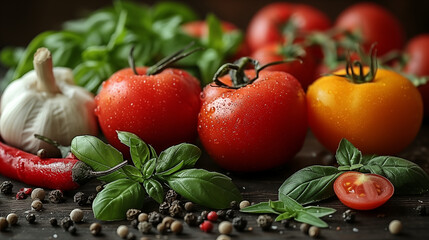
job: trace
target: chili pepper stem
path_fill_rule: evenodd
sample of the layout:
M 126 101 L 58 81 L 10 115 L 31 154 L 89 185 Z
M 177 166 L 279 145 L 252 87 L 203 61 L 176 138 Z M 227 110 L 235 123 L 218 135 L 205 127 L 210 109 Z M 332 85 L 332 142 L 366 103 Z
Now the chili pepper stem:
M 73 166 L 72 171 L 72 177 L 73 181 L 77 183 L 82 184 L 87 182 L 93 178 L 104 176 L 114 172 L 119 169 L 126 165 L 129 161 L 124 161 L 117 165 L 107 170 L 103 171 L 93 171 L 91 167 L 83 162 L 79 161 Z
M 53 72 L 53 68 L 52 57 L 50 51 L 46 48 L 39 48 L 36 52 L 34 56 L 33 64 L 37 75 L 37 89 L 46 92 L 55 94 L 61 92 L 57 85 Z

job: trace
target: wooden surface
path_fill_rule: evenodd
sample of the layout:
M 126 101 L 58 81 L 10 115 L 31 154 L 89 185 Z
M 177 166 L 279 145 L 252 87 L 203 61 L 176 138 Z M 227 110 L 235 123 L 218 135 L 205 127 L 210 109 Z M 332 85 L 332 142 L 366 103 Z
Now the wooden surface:
M 30 211 L 31 199 L 15 200 L 15 194 L 21 187 L 30 187 L 12 180 L 14 186 L 12 195 L 0 194 L 0 216 L 6 217 L 8 213 L 15 212 L 19 217 L 19 225 L 8 228 L 6 232 L 0 232 L 0 239 L 121 239 L 116 234 L 117 227 L 122 224 L 130 226 L 130 221 L 110 222 L 101 222 L 103 227 L 102 235 L 98 237 L 92 236 L 89 231 L 89 225 L 93 222 L 97 221 L 93 216 L 90 206 L 80 207 L 73 201 L 74 192 L 66 192 L 66 202 L 59 204 L 45 202 L 43 211 L 38 212 Z M 320 239 L 429 239 L 429 216 L 419 216 L 415 210 L 418 205 L 429 203 L 429 194 L 414 196 L 394 196 L 384 205 L 376 210 L 368 211 L 358 211 L 356 215 L 356 222 L 351 224 L 343 221 L 342 214 L 347 208 L 334 198 L 318 203 L 322 206 L 335 208 L 338 212 L 323 218 L 329 225 L 329 229 L 322 229 Z M 257 202 L 277 199 L 277 189 L 288 176 L 302 167 L 313 164 L 322 164 L 331 158 L 313 136 L 309 133 L 302 151 L 296 156 L 294 160 L 282 168 L 256 174 L 234 174 L 222 171 L 205 155 L 199 160 L 198 167 L 224 172 L 230 176 L 241 191 L 244 198 L 252 202 Z M 300 232 L 299 223 L 293 222 L 290 227 L 285 229 L 280 223 L 274 223 L 271 231 L 263 232 L 256 224 L 257 215 L 238 213 L 248 219 L 248 226 L 254 229 L 250 231 L 242 232 L 233 231 L 232 239 L 309 239 L 310 237 Z M 422 129 L 418 137 L 412 145 L 400 155 L 417 163 L 429 173 L 429 126 L 425 125 Z M 188 227 L 185 223 L 183 234 L 177 235 L 170 233 L 160 236 L 154 230 L 152 234 L 143 235 L 137 229 L 130 228 L 135 234 L 138 240 L 145 235 L 151 239 L 216 239 L 218 235 L 217 223 L 212 233 L 204 233 L 195 227 Z M 81 208 L 85 213 L 84 223 L 76 224 L 78 234 L 72 235 L 59 227 L 51 227 L 48 218 L 55 217 L 59 220 L 67 216 L 75 208 Z M 387 229 L 389 222 L 395 219 L 401 220 L 404 226 L 403 233 L 397 236 L 391 235 Z M 76 190 L 90 194 L 95 192 L 95 188 L 100 182 L 94 181 Z M 36 224 L 29 224 L 25 219 L 25 215 L 31 212 L 36 215 Z M 149 203 L 143 211 L 152 211 L 154 205 Z M 0 181 L 9 180 L 0 175 Z M 199 214 L 202 209 L 194 213 Z

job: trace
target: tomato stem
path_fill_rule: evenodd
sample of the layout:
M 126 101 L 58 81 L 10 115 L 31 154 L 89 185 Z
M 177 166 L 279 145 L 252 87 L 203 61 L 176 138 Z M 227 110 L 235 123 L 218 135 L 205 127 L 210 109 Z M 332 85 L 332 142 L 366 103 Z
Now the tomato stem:
M 134 49 L 135 46 L 132 46 L 130 50 L 130 51 L 129 55 L 128 60 L 130 67 L 133 71 L 135 75 L 139 75 L 136 69 L 135 64 L 135 60 L 133 55 Z
M 374 44 L 371 48 L 369 56 L 369 72 L 365 74 L 363 68 L 363 63 L 360 61 L 356 60 L 352 62 L 350 58 L 350 54 L 347 55 L 346 70 L 346 74 L 334 74 L 335 76 L 344 77 L 348 79 L 352 82 L 358 84 L 363 83 L 367 83 L 373 81 L 377 72 L 378 68 L 378 62 L 376 56 L 376 50 L 374 50 Z M 355 72 L 355 68 L 357 68 L 359 72 L 357 73 Z

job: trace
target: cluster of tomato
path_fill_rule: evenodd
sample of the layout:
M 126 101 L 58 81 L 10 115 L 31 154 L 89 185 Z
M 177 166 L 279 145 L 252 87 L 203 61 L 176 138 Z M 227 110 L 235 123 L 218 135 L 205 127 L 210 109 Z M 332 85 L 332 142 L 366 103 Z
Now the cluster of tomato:
M 260 62 L 254 63 L 256 70 L 244 70 L 243 66 L 229 65 L 235 74 L 221 76 L 201 90 L 199 81 L 185 71 L 170 68 L 154 75 L 146 76 L 147 68 L 137 68 L 138 75 L 130 69 L 119 71 L 104 83 L 97 97 L 97 115 L 103 132 L 109 142 L 126 154 L 128 148 L 120 143 L 116 135 L 117 130 L 133 132 L 160 151 L 171 145 L 183 142 L 193 142 L 198 137 L 208 153 L 221 167 L 234 171 L 260 171 L 284 164 L 301 149 L 309 126 L 322 144 L 333 152 L 342 138 L 346 138 L 364 153 L 379 154 L 394 154 L 403 149 L 414 139 L 420 128 L 423 116 L 423 107 L 421 95 L 408 79 L 392 70 L 378 69 L 375 63 L 368 67 L 363 67 L 355 61 L 334 74 L 316 79 L 321 70 L 326 68 L 327 49 L 332 45 L 320 46 L 334 39 L 335 59 L 344 54 L 346 45 L 337 45 L 343 39 L 358 38 L 365 52 L 369 53 L 374 42 L 379 56 L 386 56 L 393 51 L 402 51 L 405 41 L 404 32 L 398 20 L 385 9 L 375 4 L 363 3 L 352 6 L 342 12 L 333 26 L 325 14 L 308 5 L 283 3 L 269 4 L 255 14 L 248 27 L 245 41 L 239 50 L 239 55 L 249 55 Z M 406 51 L 410 57 L 404 72 L 421 75 L 428 75 L 429 67 L 422 65 L 428 63 L 422 58 L 429 57 L 428 36 L 411 40 Z M 184 30 L 194 36 L 203 37 L 208 34 L 207 27 L 204 23 L 196 22 L 184 26 Z M 262 71 L 260 65 L 293 57 L 301 60 L 268 67 Z M 231 31 L 236 28 L 232 25 L 224 22 L 224 31 Z

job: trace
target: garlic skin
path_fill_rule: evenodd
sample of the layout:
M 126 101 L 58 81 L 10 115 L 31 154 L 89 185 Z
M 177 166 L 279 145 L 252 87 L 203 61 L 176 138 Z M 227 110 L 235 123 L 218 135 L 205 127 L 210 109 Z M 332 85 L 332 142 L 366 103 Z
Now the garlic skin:
M 49 157 L 58 156 L 59 150 L 52 146 L 34 137 L 34 134 L 40 134 L 56 141 L 65 146 L 69 146 L 72 140 L 75 136 L 88 134 L 91 135 L 97 135 L 98 131 L 98 124 L 94 111 L 95 107 L 94 96 L 84 88 L 74 85 L 73 77 L 71 69 L 59 67 L 52 69 L 52 62 L 50 71 L 53 71 L 54 87 L 54 91 L 50 91 L 46 89 L 40 89 L 40 69 L 39 73 L 35 70 L 29 72 L 20 79 L 14 80 L 5 90 L 2 96 L 1 101 L 0 132 L 3 139 L 6 143 L 31 153 L 36 154 L 38 150 L 44 148 L 47 152 Z M 44 83 L 49 84 L 49 81 Z

